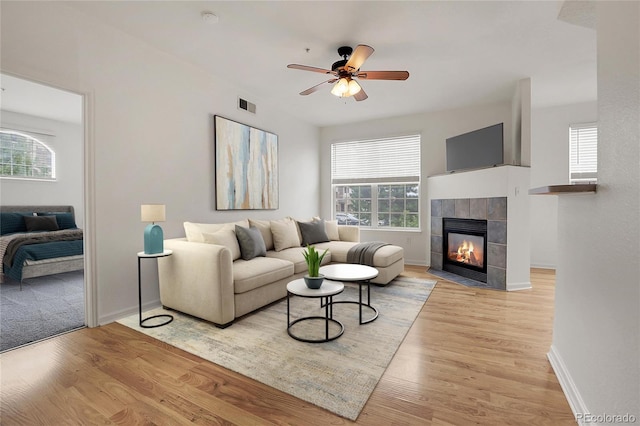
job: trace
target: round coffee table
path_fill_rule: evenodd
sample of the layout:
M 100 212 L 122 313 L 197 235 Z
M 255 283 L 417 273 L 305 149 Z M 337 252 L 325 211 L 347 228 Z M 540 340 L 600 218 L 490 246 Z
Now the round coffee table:
M 297 279 L 287 284 L 287 333 L 293 338 L 300 341 L 310 343 L 322 343 L 334 340 L 341 336 L 344 332 L 344 325 L 339 321 L 333 319 L 333 296 L 340 293 L 344 290 L 344 284 L 341 282 L 324 280 L 319 289 L 311 289 L 307 287 L 303 279 Z M 290 320 L 290 295 L 309 298 L 320 298 L 321 306 L 325 308 L 325 316 L 310 316 L 299 318 L 293 321 Z M 325 339 L 308 339 L 294 335 L 291 330 L 292 326 L 298 322 L 319 319 L 324 320 L 325 324 Z M 329 336 L 329 323 L 338 324 L 340 331 L 332 336 Z
M 359 321 L 360 325 L 372 322 L 377 318 L 379 314 L 377 309 L 371 305 L 370 286 L 370 280 L 374 278 L 378 275 L 378 270 L 370 266 L 358 264 L 332 264 L 320 267 L 319 273 L 325 276 L 326 279 L 357 283 L 359 286 L 359 301 L 334 301 L 331 303 L 353 303 L 359 305 Z M 375 314 L 366 320 L 363 320 L 363 314 L 362 310 L 363 306 L 372 310 Z M 362 295 L 362 289 L 363 285 L 367 285 L 367 301 L 363 304 Z

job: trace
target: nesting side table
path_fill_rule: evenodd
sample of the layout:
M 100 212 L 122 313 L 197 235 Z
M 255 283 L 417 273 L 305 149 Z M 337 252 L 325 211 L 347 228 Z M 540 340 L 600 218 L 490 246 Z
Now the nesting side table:
M 332 303 L 333 296 L 340 293 L 344 290 L 344 286 L 342 282 L 325 281 L 319 289 L 308 289 L 303 279 L 297 279 L 288 283 L 287 288 L 287 333 L 293 338 L 299 341 L 310 343 L 322 343 L 334 340 L 341 336 L 344 332 L 344 325 L 339 321 L 333 318 Z M 290 301 L 291 295 L 309 298 L 320 298 L 321 306 L 325 308 L 325 316 L 308 316 L 299 318 L 291 321 L 290 310 Z M 317 339 L 306 338 L 295 335 L 291 329 L 293 325 L 300 322 L 310 320 L 323 320 L 325 324 L 325 337 Z M 329 322 L 333 323 L 339 327 L 338 332 L 332 336 L 329 335 Z
M 141 260 L 145 258 L 151 258 L 156 259 L 160 257 L 164 257 L 172 255 L 172 250 L 165 250 L 160 253 L 151 254 L 147 254 L 143 252 L 137 252 L 138 260 L 138 284 L 139 306 L 139 326 L 145 328 L 153 328 L 162 326 L 168 324 L 174 320 L 173 316 L 168 314 L 164 314 L 151 316 L 144 319 L 142 317 L 142 301 L 141 278 Z M 151 325 L 143 324 L 148 320 L 154 319 L 157 318 L 167 318 L 163 322 Z

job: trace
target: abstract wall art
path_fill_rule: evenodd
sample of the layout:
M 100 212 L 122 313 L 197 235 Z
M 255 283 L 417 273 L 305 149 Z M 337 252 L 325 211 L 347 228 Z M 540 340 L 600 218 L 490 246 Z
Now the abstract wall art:
M 214 120 L 216 199 L 216 210 L 265 210 L 278 208 L 278 137 L 274 134 L 215 115 Z

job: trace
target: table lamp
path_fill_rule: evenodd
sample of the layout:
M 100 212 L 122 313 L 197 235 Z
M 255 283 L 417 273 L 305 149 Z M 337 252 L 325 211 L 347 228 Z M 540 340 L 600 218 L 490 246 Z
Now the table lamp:
M 163 252 L 163 232 L 161 227 L 154 223 L 165 221 L 165 205 L 161 204 L 149 204 L 145 205 L 141 205 L 141 222 L 152 222 L 145 228 L 144 235 L 144 254 L 155 254 Z

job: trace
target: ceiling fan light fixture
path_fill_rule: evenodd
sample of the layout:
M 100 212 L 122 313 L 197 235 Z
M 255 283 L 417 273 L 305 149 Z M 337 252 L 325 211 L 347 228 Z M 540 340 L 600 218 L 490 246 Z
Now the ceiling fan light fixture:
M 351 79 L 349 82 L 348 87 L 348 96 L 352 96 L 360 92 L 361 90 L 361 86 L 355 80 Z
M 332 94 L 339 97 L 342 97 L 351 96 L 347 93 L 349 93 L 349 82 L 346 77 L 345 79 L 344 77 L 339 79 L 339 80 L 334 86 L 331 91 Z

